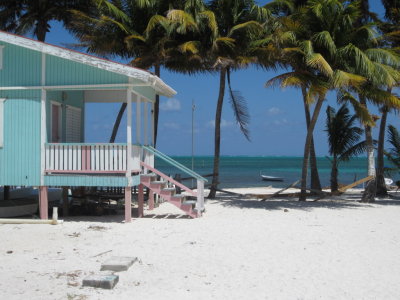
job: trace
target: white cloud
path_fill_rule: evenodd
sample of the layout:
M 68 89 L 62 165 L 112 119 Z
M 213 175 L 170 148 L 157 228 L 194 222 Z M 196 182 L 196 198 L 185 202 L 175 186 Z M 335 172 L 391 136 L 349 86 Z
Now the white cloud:
M 277 115 L 283 112 L 278 108 L 276 107 L 272 107 L 268 109 L 267 114 L 270 115 Z
M 231 121 L 229 121 L 222 119 L 221 122 L 221 128 L 224 128 L 231 127 L 235 124 Z M 211 127 L 214 128 L 215 126 L 215 120 L 212 120 L 207 123 L 207 127 Z
M 166 127 L 164 128 L 175 130 L 180 129 L 180 125 L 178 123 L 172 122 L 165 122 L 164 124 L 163 122 L 163 127 Z
M 275 125 L 284 125 L 288 124 L 288 120 L 284 118 L 280 120 L 274 120 L 273 123 Z
M 170 98 L 172 99 L 169 99 L 160 103 L 160 109 L 164 111 L 178 111 L 181 109 L 181 105 L 180 101 L 174 98 Z

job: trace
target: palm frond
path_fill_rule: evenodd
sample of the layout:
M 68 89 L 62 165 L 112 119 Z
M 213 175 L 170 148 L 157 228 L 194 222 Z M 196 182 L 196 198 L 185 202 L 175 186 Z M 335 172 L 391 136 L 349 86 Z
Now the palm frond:
M 328 76 L 332 76 L 333 75 L 333 71 L 330 65 L 329 64 L 322 55 L 318 53 L 314 53 L 307 57 L 306 62 L 307 65 L 316 69 L 322 73 Z
M 235 115 L 236 121 L 240 128 L 240 129 L 247 140 L 250 141 L 250 133 L 248 128 L 250 117 L 248 111 L 247 104 L 244 98 L 239 91 L 234 91 L 232 90 L 230 77 L 230 71 L 228 67 L 227 72 L 227 77 L 228 87 L 230 95 L 230 102 Z

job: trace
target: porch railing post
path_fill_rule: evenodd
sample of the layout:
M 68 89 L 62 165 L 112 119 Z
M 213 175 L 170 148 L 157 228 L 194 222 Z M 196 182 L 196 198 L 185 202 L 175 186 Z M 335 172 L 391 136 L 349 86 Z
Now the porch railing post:
M 204 182 L 201 180 L 197 180 L 197 198 L 196 207 L 197 213 L 199 217 L 201 216 L 203 211 L 204 211 Z

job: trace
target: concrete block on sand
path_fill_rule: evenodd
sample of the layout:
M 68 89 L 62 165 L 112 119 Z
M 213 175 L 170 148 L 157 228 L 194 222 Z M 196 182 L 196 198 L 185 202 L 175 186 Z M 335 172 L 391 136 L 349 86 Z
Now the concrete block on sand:
M 91 287 L 107 289 L 113 289 L 116 284 L 118 283 L 119 277 L 118 275 L 90 275 L 83 279 L 83 286 L 87 286 Z
M 129 268 L 137 259 L 136 257 L 112 257 L 109 259 L 101 265 L 101 271 L 116 271 L 114 272 L 125 271 L 129 269 Z

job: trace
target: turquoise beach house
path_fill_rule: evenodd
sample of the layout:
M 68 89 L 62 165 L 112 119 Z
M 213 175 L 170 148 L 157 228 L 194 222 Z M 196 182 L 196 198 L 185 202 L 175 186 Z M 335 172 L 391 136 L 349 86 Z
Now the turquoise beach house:
M 150 191 L 149 208 L 152 208 L 155 194 L 159 195 L 193 217 L 199 216 L 204 208 L 203 188 L 205 179 L 153 148 L 153 110 L 156 94 L 168 97 L 173 97 L 177 93 L 159 78 L 149 72 L 67 49 L 7 33 L 0 31 L 0 186 L 30 186 L 39 188 L 39 207 L 41 218 L 48 219 L 48 202 L 47 195 L 48 187 L 125 187 L 125 218 L 128 223 L 131 219 L 131 192 L 133 186 L 138 186 L 139 215 L 143 215 L 143 188 L 147 187 Z M 126 143 L 84 143 L 85 103 L 109 103 L 112 102 L 127 102 L 127 130 Z M 154 159 L 155 155 L 197 179 L 197 192 L 192 191 L 154 168 Z M 175 184 L 186 191 L 186 195 L 177 195 L 174 188 Z M 196 201 L 185 201 L 187 195 L 195 197 Z M 156 175 L 162 179 L 155 181 Z

